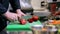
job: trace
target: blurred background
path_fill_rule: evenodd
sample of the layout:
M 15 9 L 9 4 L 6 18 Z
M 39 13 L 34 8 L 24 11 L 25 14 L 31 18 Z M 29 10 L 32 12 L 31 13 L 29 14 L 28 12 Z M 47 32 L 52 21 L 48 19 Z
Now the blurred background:
M 51 14 L 51 10 L 52 12 L 53 10 L 57 12 L 60 11 L 60 0 L 20 0 L 20 2 L 21 10 L 28 15 L 33 14 L 39 16 L 49 16 Z M 32 31 L 20 31 L 22 32 L 18 31 L 20 32 L 14 31 L 16 32 L 13 31 L 9 32 L 9 31 L 6 33 L 11 34 L 32 34 Z M 9 5 L 9 10 L 12 10 L 11 5 Z M 11 25 L 12 27 L 11 23 L 10 25 L 7 25 L 10 26 Z M 50 34 L 52 34 L 51 32 Z M 19 24 L 18 25 L 19 27 Z M 7 28 L 8 28 L 9 27 L 7 27 Z M 45 34 L 45 33 L 44 32 L 44 34 Z M 60 33 L 59 32 L 59 34 L 60 34 Z
M 37 14 L 36 13 L 42 14 L 44 16 L 45 15 L 46 16 L 50 14 L 50 11 L 49 13 L 50 9 L 50 4 L 55 2 L 57 4 L 56 9 L 57 10 L 59 10 L 60 8 L 59 4 L 60 6 L 60 0 L 20 0 L 20 2 L 21 10 L 25 13 L 29 14 L 33 12 L 33 13 Z M 9 4 L 9 9 L 13 10 L 12 9 L 11 6 Z

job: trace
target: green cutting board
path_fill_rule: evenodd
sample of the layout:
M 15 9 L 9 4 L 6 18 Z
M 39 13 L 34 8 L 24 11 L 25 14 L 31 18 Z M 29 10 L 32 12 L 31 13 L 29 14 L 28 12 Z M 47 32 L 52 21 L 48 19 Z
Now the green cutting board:
M 38 20 L 32 23 L 27 22 L 25 25 L 18 24 L 20 23 L 18 21 L 10 22 L 10 24 L 8 24 L 6 28 L 8 32 L 9 31 L 23 31 L 21 30 L 26 31 L 27 31 L 31 30 L 31 26 L 36 25 L 41 25 L 41 22 Z M 29 17 L 30 16 L 26 17 L 28 16 L 24 17 L 28 19 L 29 18 L 31 18 L 31 16 Z M 15 23 L 14 24 L 14 22 L 15 22 Z

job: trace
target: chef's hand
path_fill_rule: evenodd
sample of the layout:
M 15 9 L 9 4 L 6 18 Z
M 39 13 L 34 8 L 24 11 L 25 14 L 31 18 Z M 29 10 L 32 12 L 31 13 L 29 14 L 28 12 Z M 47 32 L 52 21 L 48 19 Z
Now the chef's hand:
M 21 16 L 27 16 L 19 9 L 16 10 L 16 11 L 19 18 L 21 18 Z
M 17 18 L 17 14 L 9 12 L 8 10 L 7 12 L 3 14 L 8 20 L 12 21 L 17 20 L 18 16 Z

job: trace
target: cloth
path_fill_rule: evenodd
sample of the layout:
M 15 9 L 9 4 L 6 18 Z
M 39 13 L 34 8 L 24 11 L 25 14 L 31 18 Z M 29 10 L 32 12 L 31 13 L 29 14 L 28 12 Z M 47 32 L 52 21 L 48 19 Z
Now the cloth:
M 20 4 L 19 0 L 0 0 L 0 33 L 7 25 L 7 21 L 6 16 L 5 18 L 2 14 L 6 13 L 8 9 L 9 5 L 9 3 L 10 3 L 13 9 L 13 10 L 20 9 Z
M 1 34 L 7 34 L 7 33 L 6 29 L 3 29 L 0 33 Z

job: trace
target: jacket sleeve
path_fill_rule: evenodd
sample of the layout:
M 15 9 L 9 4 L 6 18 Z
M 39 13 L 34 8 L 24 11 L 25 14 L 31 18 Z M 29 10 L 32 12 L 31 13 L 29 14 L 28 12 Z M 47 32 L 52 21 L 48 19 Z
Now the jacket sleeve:
M 19 0 L 9 0 L 10 3 L 13 9 L 14 10 L 22 8 L 20 7 L 20 3 Z
M 0 2 L 0 14 L 4 14 L 7 10 Z

